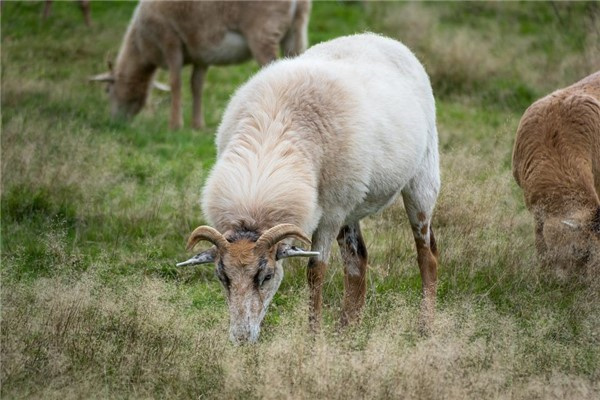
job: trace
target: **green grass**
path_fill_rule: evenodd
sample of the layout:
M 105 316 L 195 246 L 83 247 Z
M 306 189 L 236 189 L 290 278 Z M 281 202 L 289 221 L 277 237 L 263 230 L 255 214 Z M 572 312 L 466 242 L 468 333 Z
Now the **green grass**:
M 143 112 L 128 126 L 110 123 L 104 90 L 86 80 L 105 69 L 107 56 L 113 59 L 135 4 L 128 2 L 92 2 L 93 27 L 87 29 L 75 3 L 55 2 L 51 18 L 41 21 L 42 2 L 4 2 L 2 10 L 1 89 L 2 124 L 1 151 L 1 394 L 2 398 L 449 398 L 597 398 L 600 394 L 600 305 L 598 282 L 560 279 L 538 267 L 534 254 L 532 221 L 510 172 L 513 137 L 521 114 L 533 100 L 595 71 L 600 63 L 599 3 L 441 3 L 317 2 L 312 7 L 310 43 L 370 29 L 400 39 L 412 48 L 427 68 L 436 94 L 443 184 L 434 219 L 441 256 L 435 333 L 425 339 L 417 334 L 420 281 L 413 241 L 401 202 L 362 223 L 370 256 L 367 303 L 362 324 L 341 332 L 337 329 L 344 277 L 337 253 L 327 274 L 323 332 L 315 336 L 308 334 L 305 265 L 298 261 L 289 262 L 283 282 L 266 317 L 259 344 L 238 349 L 227 342 L 228 315 L 224 297 L 211 266 L 177 270 L 173 264 L 187 256 L 183 245 L 192 228 L 203 223 L 198 200 L 202 184 L 216 157 L 212 139 L 231 93 L 259 69 L 256 63 L 209 69 L 204 94 L 206 129 L 200 132 L 189 129 L 191 95 L 184 90 L 184 130 L 168 132 L 169 97 L 155 92 Z

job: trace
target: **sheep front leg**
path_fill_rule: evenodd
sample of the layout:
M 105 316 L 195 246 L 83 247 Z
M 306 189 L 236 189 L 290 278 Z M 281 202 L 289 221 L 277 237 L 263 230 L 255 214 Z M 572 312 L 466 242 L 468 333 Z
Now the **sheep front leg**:
M 327 263 L 318 260 L 314 258 L 311 258 L 308 263 L 307 274 L 307 278 L 310 292 L 309 309 L 309 326 L 311 331 L 316 332 L 320 330 L 320 326 L 322 311 L 322 288 L 324 277 L 327 267 Z
M 337 238 L 340 249 L 342 259 L 344 263 L 344 281 L 345 291 L 341 319 L 341 327 L 358 321 L 365 303 L 366 291 L 367 251 L 361 232 L 359 222 L 356 223 L 342 227 Z
M 317 229 L 312 238 L 312 250 L 320 252 L 319 256 L 309 259 L 307 271 L 307 278 L 310 292 L 309 309 L 309 323 L 310 329 L 314 332 L 320 331 L 320 327 L 322 312 L 322 292 L 323 284 L 332 242 L 335 235 L 328 230 L 323 230 Z
M 541 261 L 542 265 L 544 265 L 547 254 L 547 246 L 543 235 L 544 225 L 544 219 L 540 216 L 535 216 L 535 244 L 539 260 Z
M 205 67 L 198 65 L 194 65 L 193 68 L 191 80 L 191 86 L 193 97 L 193 106 L 192 127 L 195 129 L 201 129 L 205 127 L 201 104 L 202 98 L 202 92 L 204 76 L 206 71 Z
M 181 72 L 183 63 L 181 51 L 177 50 L 172 51 L 167 60 L 167 62 L 169 69 L 171 92 L 171 107 L 170 124 L 169 126 L 171 130 L 175 130 L 179 129 L 183 126 L 183 122 L 181 104 Z

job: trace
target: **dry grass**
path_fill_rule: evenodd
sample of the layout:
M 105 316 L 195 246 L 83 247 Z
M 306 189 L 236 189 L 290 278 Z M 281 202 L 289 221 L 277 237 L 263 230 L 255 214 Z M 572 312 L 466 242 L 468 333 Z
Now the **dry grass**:
M 390 4 L 383 8 L 380 4 L 373 8 L 381 30 L 400 39 L 419 55 L 428 70 L 436 94 L 460 99 L 468 103 L 485 101 L 492 105 L 513 108 L 527 107 L 534 98 L 576 81 L 596 71 L 600 62 L 600 7 L 592 2 L 575 5 L 566 3 L 510 4 L 498 2 L 476 2 L 471 4 L 449 3 L 442 5 L 410 3 L 400 8 Z M 572 18 L 577 11 L 575 7 L 583 8 L 584 16 L 575 22 Z M 580 34 L 572 35 L 574 23 L 579 24 Z
M 543 310 L 529 321 L 533 326 L 528 329 L 518 317 L 497 311 L 495 305 L 484 298 L 455 301 L 439 310 L 436 322 L 436 333 L 428 338 L 418 338 L 414 324 L 416 308 L 398 296 L 389 300 L 394 308 L 378 313 L 369 324 L 368 338 L 359 344 L 352 332 L 335 334 L 330 330 L 316 337 L 307 334 L 305 306 L 297 305 L 283 315 L 280 323 L 258 346 L 235 348 L 226 343 L 226 316 L 190 310 L 187 300 L 170 284 L 155 278 L 120 279 L 107 286 L 95 272 L 89 272 L 74 280 L 60 278 L 40 279 L 33 285 L 18 284 L 2 295 L 4 329 L 2 337 L 3 358 L 2 377 L 4 395 L 33 398 L 103 398 L 125 393 L 132 398 L 163 397 L 193 398 L 198 396 L 216 398 L 254 397 L 259 398 L 403 398 L 426 399 L 455 398 L 592 398 L 600 392 L 597 371 L 587 378 L 576 373 L 588 355 L 577 340 L 549 340 L 548 335 L 560 329 L 562 319 Z M 600 327 L 597 319 L 582 327 L 581 337 L 593 337 Z

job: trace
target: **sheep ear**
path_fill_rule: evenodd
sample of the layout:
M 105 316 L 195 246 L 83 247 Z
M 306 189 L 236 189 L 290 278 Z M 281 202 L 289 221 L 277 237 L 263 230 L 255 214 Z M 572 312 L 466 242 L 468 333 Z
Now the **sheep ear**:
M 186 261 L 175 264 L 178 267 L 196 265 L 209 263 L 213 263 L 215 259 L 216 251 L 216 246 L 209 249 L 198 254 L 191 258 Z
M 580 229 L 581 227 L 580 223 L 575 220 L 571 219 L 568 219 L 560 221 L 567 226 L 572 229 Z
M 89 77 L 89 81 L 100 82 L 105 82 L 114 83 L 115 79 L 111 72 L 104 72 L 106 73 L 99 74 L 93 77 Z
M 278 248 L 276 256 L 276 261 L 284 258 L 297 257 L 310 257 L 317 256 L 321 253 L 314 251 L 309 251 L 293 246 L 286 244 L 280 244 Z
M 161 91 L 168 92 L 170 92 L 170 87 L 166 84 L 160 82 L 154 81 L 153 82 L 153 87 Z

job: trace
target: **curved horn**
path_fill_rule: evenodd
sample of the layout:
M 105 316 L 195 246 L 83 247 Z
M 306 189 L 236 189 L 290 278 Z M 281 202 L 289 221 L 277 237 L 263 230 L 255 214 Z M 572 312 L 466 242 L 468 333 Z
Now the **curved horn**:
M 284 258 L 297 257 L 312 257 L 319 256 L 321 252 L 313 251 L 309 251 L 299 248 L 285 244 L 279 246 L 276 255 L 276 261 Z
M 186 261 L 175 264 L 178 267 L 201 264 L 212 263 L 214 262 L 217 251 L 216 247 L 214 246 L 209 249 L 202 252 L 189 259 Z
M 188 240 L 187 245 L 187 249 L 191 250 L 199 241 L 204 240 L 208 241 L 214 244 L 219 250 L 223 250 L 228 247 L 229 243 L 222 234 L 215 229 L 209 226 L 199 226 L 192 232 Z
M 279 224 L 263 233 L 256 243 L 256 248 L 260 251 L 267 250 L 285 238 L 292 237 L 301 241 L 308 245 L 312 244 L 310 240 L 301 228 L 293 224 Z
M 164 92 L 170 92 L 170 89 L 169 85 L 157 81 L 153 81 L 153 86 L 154 88 Z
M 89 81 L 104 82 L 109 82 L 114 83 L 115 79 L 111 72 L 104 72 L 106 73 L 99 74 L 93 77 L 88 78 Z

